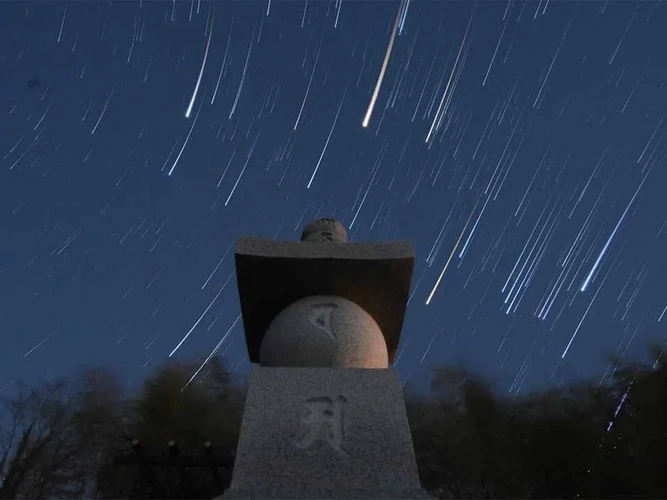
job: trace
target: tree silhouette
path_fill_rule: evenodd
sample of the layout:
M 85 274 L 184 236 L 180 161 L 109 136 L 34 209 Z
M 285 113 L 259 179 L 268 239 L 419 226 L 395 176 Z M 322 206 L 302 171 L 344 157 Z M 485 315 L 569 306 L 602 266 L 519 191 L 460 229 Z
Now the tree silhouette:
M 200 364 L 198 361 L 186 363 L 182 362 L 167 364 L 145 382 L 138 396 L 127 403 L 124 418 L 124 434 L 126 438 L 112 451 L 116 455 L 129 451 L 129 441 L 136 438 L 144 454 L 168 456 L 169 452 L 167 445 L 172 442 L 171 451 L 173 455 L 176 449 L 181 457 L 201 457 L 205 450 L 203 445 L 207 442 L 214 447 L 217 457 L 232 463 L 239 431 L 243 406 L 243 391 L 231 385 L 229 373 L 217 359 L 212 359 L 198 377 L 189 384 L 190 378 Z M 114 456 L 109 455 L 107 463 L 98 476 L 98 495 L 108 498 L 208 498 L 221 493 L 228 484 L 231 470 L 223 470 L 221 491 L 212 491 L 210 470 L 165 465 L 139 466 L 112 466 Z
M 654 346 L 649 363 L 618 363 L 609 382 L 589 381 L 515 397 L 498 395 L 488 381 L 462 368 L 438 368 L 433 374 L 431 394 L 427 397 L 406 394 L 406 403 L 421 480 L 428 491 L 441 498 L 667 498 L 667 358 Z M 113 373 L 103 370 L 87 370 L 75 378 L 45 383 L 32 389 L 20 383 L 14 394 L 1 400 L 0 453 L 0 498 L 214 498 L 229 485 L 230 469 L 218 465 L 232 463 L 242 416 L 244 388 L 232 385 L 228 370 L 215 358 L 191 381 L 201 362 L 168 363 L 155 371 L 135 394 L 125 393 Z
M 655 363 L 618 366 L 610 382 L 602 385 L 595 381 L 583 382 L 559 389 L 549 389 L 517 398 L 494 396 L 490 384 L 464 370 L 448 368 L 436 370 L 432 381 L 433 397 L 429 400 L 408 398 L 406 402 L 422 481 L 432 493 L 442 498 L 496 498 L 519 497 L 550 498 L 667 498 L 667 386 L 667 361 L 659 348 L 653 347 L 650 354 Z
M 19 384 L 14 396 L 1 401 L 3 424 L 0 428 L 0 498 L 25 498 L 38 499 L 50 497 L 83 497 L 95 489 L 94 475 L 104 460 L 102 452 L 115 437 L 113 431 L 118 429 L 118 387 L 112 374 L 103 370 L 92 370 L 85 373 L 77 381 L 67 380 L 46 383 L 36 388 L 29 388 L 23 384 Z

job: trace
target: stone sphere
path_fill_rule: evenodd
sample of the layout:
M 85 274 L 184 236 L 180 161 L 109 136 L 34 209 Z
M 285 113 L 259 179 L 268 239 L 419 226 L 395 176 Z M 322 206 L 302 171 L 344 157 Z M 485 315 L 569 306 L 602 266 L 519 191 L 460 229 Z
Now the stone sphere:
M 312 296 L 296 301 L 287 307 L 276 316 L 265 333 L 260 349 L 260 364 L 264 366 L 281 367 L 330 367 L 353 368 L 388 368 L 388 352 L 383 334 L 374 319 L 363 309 L 351 301 L 337 296 Z
M 301 241 L 314 242 L 325 242 L 348 243 L 348 236 L 345 227 L 337 220 L 330 218 L 319 218 L 306 225 L 302 232 Z

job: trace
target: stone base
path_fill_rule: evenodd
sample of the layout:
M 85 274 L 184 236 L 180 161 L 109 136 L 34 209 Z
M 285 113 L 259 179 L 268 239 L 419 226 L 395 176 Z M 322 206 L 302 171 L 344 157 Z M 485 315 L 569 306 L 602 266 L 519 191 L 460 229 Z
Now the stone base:
M 221 498 L 233 500 L 258 499 L 425 499 L 429 496 L 421 489 L 400 381 L 394 369 L 358 369 L 254 367 L 249 380 L 249 387 L 230 488 Z

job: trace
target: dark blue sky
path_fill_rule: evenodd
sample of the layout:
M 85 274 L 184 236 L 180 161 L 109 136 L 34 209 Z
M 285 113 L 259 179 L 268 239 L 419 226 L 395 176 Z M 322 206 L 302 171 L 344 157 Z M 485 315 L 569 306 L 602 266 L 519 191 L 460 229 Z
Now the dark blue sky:
M 424 388 L 432 366 L 455 362 L 490 375 L 501 391 L 512 394 L 585 376 L 603 377 L 610 356 L 643 357 L 648 339 L 666 340 L 667 187 L 667 7 L 659 2 L 584 1 L 275 1 L 203 2 L 195 1 L 1 2 L 0 17 L 0 389 L 17 380 L 63 375 L 83 365 L 114 366 L 136 382 L 180 345 L 173 357 L 207 356 L 232 329 L 217 351 L 239 375 L 248 372 L 230 245 L 242 234 L 297 240 L 304 222 L 325 214 L 345 222 L 354 241 L 408 239 L 416 245 L 416 268 L 397 367 L 407 384 Z M 367 127 L 362 126 L 388 52 L 388 62 Z

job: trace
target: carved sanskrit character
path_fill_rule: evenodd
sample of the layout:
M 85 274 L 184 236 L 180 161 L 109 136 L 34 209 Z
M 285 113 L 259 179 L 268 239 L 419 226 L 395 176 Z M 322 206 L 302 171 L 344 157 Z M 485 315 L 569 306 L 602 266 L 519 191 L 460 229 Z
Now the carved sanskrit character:
M 335 450 L 343 456 L 348 456 L 349 452 L 343 448 L 343 443 L 344 439 L 343 430 L 343 406 L 347 401 L 345 397 L 341 395 L 333 400 L 328 397 L 318 397 L 307 400 L 305 404 L 310 411 L 309 415 L 303 419 L 303 422 L 310 426 L 309 433 L 297 443 L 297 448 L 302 449 L 306 449 L 312 446 L 316 441 L 321 440 L 326 442 Z
M 324 331 L 332 340 L 336 340 L 334 334 L 332 321 L 333 311 L 338 308 L 338 305 L 334 303 L 319 303 L 311 306 L 311 310 L 310 323 L 314 326 Z

